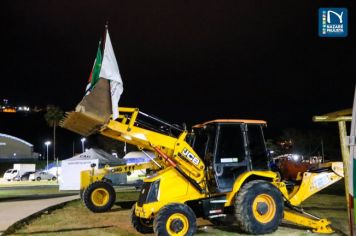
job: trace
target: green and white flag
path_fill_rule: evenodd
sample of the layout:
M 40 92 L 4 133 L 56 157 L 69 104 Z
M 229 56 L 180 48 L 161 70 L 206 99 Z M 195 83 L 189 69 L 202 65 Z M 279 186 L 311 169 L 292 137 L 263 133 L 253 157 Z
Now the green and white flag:
M 113 121 L 117 118 L 119 114 L 118 109 L 118 103 L 121 95 L 123 91 L 123 84 L 114 52 L 108 30 L 107 28 L 106 32 L 104 48 L 103 59 L 101 64 L 101 68 L 100 72 L 99 77 L 105 79 L 110 80 L 111 99 L 112 107 Z
M 99 43 L 97 51 L 96 59 L 95 59 L 93 67 L 89 77 L 88 84 L 86 88 L 86 94 L 87 96 L 90 92 L 95 86 L 99 79 L 99 75 L 101 68 L 102 60 L 101 45 L 101 41 L 99 41 Z

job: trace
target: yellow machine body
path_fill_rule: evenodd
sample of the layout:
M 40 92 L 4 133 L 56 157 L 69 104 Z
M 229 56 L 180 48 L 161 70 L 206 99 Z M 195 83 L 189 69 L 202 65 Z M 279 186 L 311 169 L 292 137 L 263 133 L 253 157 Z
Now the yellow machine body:
M 169 167 L 156 173 L 157 174 L 144 180 L 150 182 L 160 181 L 158 197 L 157 201 L 151 203 L 145 204 L 141 207 L 136 205 L 135 212 L 138 217 L 148 219 L 155 215 L 161 208 L 167 204 L 172 202 L 179 203 L 184 203 L 187 201 L 203 198 L 207 195 L 199 193 L 195 188 L 193 188 L 173 167 Z
M 187 141 L 188 131 L 183 131 L 176 137 L 151 130 L 137 125 L 136 121 L 140 111 L 136 108 L 119 108 L 120 115 L 117 120 L 111 120 L 98 128 L 98 122 L 92 121 L 92 117 L 82 112 L 71 112 L 61 125 L 80 134 L 87 135 L 95 131 L 107 137 L 134 145 L 141 149 L 154 151 L 157 157 L 149 163 L 138 165 L 125 165 L 95 170 L 83 171 L 81 175 L 81 189 L 85 190 L 91 184 L 103 179 L 107 173 L 121 173 L 148 168 L 157 170 L 154 174 L 144 180 L 144 184 L 153 184 L 159 180 L 159 187 L 153 202 L 143 202 L 139 199 L 135 206 L 134 214 L 141 219 L 153 220 L 160 210 L 168 204 L 177 203 L 185 204 L 194 201 L 198 201 L 215 197 L 223 197 L 226 207 L 232 206 L 235 196 L 245 184 L 252 180 L 264 180 L 274 185 L 282 194 L 287 204 L 293 208 L 315 193 L 343 178 L 342 163 L 329 163 L 321 173 L 313 172 L 301 173 L 299 177 L 301 184 L 295 185 L 292 191 L 288 191 L 284 182 L 279 180 L 277 174 L 269 170 L 259 171 L 254 170 L 244 172 L 238 176 L 233 184 L 232 190 L 227 192 L 212 192 L 207 183 L 209 178 L 204 162 Z M 330 222 L 325 219 L 319 219 L 285 210 L 284 219 L 294 223 L 312 228 L 315 232 L 326 233 L 334 232 L 329 226 Z M 223 122 L 256 123 L 263 124 L 263 121 L 229 120 Z M 144 186 L 141 191 L 141 195 L 147 194 Z M 85 120 L 88 125 L 80 124 L 80 120 Z M 208 123 L 205 123 L 196 127 L 203 127 Z
M 327 163 L 334 171 L 319 173 L 312 173 L 306 172 L 301 174 L 299 178 L 301 184 L 295 187 L 289 194 L 284 182 L 279 181 L 278 176 L 275 172 L 269 171 L 253 171 L 247 172 L 239 176 L 234 183 L 232 191 L 224 194 L 226 197 L 225 207 L 232 206 L 235 195 L 240 189 L 243 184 L 247 182 L 249 178 L 258 179 L 263 179 L 268 180 L 279 189 L 288 203 L 292 206 L 298 206 L 305 200 L 316 193 L 342 179 L 343 177 L 341 162 Z M 153 219 L 159 210 L 164 206 L 172 202 L 181 203 L 185 203 L 188 201 L 207 198 L 207 194 L 201 194 L 194 188 L 171 167 L 170 167 L 144 180 L 147 182 L 153 182 L 161 180 L 165 184 L 160 185 L 157 201 L 138 206 L 136 202 L 135 213 L 138 217 L 146 219 Z M 307 216 L 302 212 L 298 213 L 285 209 L 284 212 L 284 220 L 303 226 L 310 228 L 316 233 L 322 233 L 327 234 L 335 232 L 330 226 L 331 222 L 326 219 L 320 219 L 313 216 Z
M 146 204 L 142 207 L 136 205 L 135 211 L 137 216 L 148 219 L 153 218 L 156 213 L 164 206 L 172 202 L 183 203 L 194 200 L 207 198 L 209 196 L 220 196 L 223 194 L 200 193 L 193 187 L 172 167 L 169 167 L 157 173 L 154 176 L 146 178 L 144 182 L 150 182 L 161 181 L 162 184 L 159 187 L 158 199 L 154 202 Z M 251 171 L 243 174 L 237 179 L 234 185 L 234 190 L 226 194 L 227 201 L 225 204 L 226 207 L 231 206 L 232 204 L 233 197 L 247 178 L 253 176 L 256 178 L 269 178 L 271 181 L 277 176 L 276 173 L 269 171 Z

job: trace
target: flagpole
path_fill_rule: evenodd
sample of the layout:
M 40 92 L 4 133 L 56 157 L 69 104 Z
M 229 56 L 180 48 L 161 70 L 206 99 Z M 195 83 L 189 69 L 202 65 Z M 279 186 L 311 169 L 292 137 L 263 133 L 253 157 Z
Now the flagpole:
M 108 33 L 108 23 L 109 25 L 108 19 L 105 24 L 105 28 L 103 40 L 104 44 L 103 42 L 103 53 L 105 49 L 105 47 L 106 37 Z

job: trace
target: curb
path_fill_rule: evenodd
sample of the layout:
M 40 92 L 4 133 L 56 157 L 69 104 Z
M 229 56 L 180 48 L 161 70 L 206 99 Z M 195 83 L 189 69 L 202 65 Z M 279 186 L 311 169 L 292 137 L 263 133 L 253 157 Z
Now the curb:
M 44 213 L 46 212 L 50 213 L 54 211 L 55 210 L 63 208 L 66 205 L 71 202 L 73 202 L 79 200 L 80 200 L 79 196 L 78 199 L 69 200 L 65 202 L 64 202 L 48 207 L 37 212 L 16 222 L 10 226 L 5 230 L 2 232 L 0 232 L 0 235 L 3 236 L 14 233 L 17 229 L 21 227 L 35 219 L 39 217 Z

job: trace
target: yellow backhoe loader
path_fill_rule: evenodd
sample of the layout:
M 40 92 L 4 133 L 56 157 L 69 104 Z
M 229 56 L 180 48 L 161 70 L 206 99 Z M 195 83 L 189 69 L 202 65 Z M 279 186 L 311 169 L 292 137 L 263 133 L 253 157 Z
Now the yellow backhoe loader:
M 115 191 L 104 175 L 110 173 L 119 173 L 148 168 L 153 170 L 152 174 L 145 179 L 138 199 L 131 212 L 132 225 L 139 232 L 160 235 L 193 235 L 197 227 L 196 218 L 201 217 L 209 220 L 214 224 L 224 224 L 233 223 L 246 233 L 255 234 L 264 234 L 274 232 L 283 219 L 296 224 L 307 227 L 318 233 L 333 233 L 328 219 L 320 219 L 305 212 L 298 206 L 306 199 L 321 190 L 343 178 L 343 167 L 341 162 L 325 163 L 315 168 L 299 174 L 295 182 L 287 184 L 279 178 L 278 174 L 270 170 L 268 163 L 269 159 L 266 148 L 263 133 L 266 122 L 259 120 L 220 119 L 195 125 L 190 133 L 185 128 L 170 124 L 156 117 L 148 115 L 135 108 L 119 107 L 120 117 L 115 120 L 110 119 L 110 107 L 107 81 L 101 79 L 95 89 L 79 103 L 75 111 L 68 113 L 61 126 L 84 136 L 96 133 L 137 146 L 140 150 L 149 150 L 155 152 L 156 157 L 149 164 L 139 165 L 126 165 L 82 172 L 81 181 L 84 202 L 88 208 L 97 213 L 110 209 L 115 200 Z M 102 100 L 98 106 L 98 97 Z

